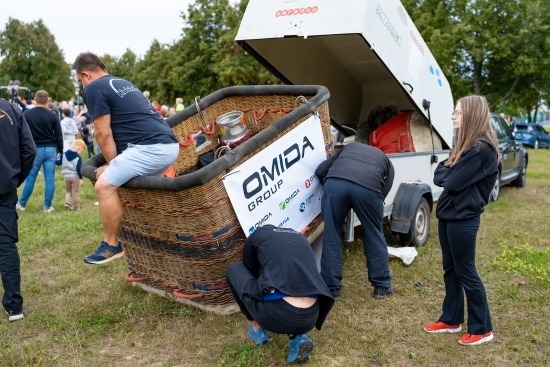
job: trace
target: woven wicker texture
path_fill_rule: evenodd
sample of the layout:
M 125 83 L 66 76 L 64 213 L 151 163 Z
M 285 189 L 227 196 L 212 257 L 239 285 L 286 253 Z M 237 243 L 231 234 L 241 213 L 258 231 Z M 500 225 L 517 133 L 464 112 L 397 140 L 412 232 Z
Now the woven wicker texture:
M 224 305 L 234 302 L 225 279 L 225 272 L 228 265 L 237 261 L 242 261 L 242 250 L 245 238 L 222 182 L 224 172 L 205 184 L 177 192 L 154 190 L 119 188 L 118 192 L 123 204 L 124 214 L 119 233 L 134 278 L 151 287 L 167 292 L 191 297 L 196 302 L 207 305 Z M 295 108 L 296 96 L 251 96 L 226 97 L 202 110 L 206 122 L 205 126 L 196 114 L 172 128 L 180 142 L 180 154 L 174 165 L 178 173 L 192 169 L 197 163 L 199 155 L 215 149 L 219 146 L 215 120 L 219 115 L 236 110 L 243 111 L 248 127 L 255 132 L 261 131 L 277 121 Z M 324 102 L 316 110 L 320 117 L 324 139 L 328 155 L 332 154 L 333 148 L 328 103 Z M 203 133 L 208 141 L 197 149 L 192 138 L 198 133 Z M 242 159 L 235 167 L 242 163 L 273 142 L 273 139 Z M 310 114 L 297 121 L 280 135 L 281 136 L 307 119 Z M 320 215 L 309 226 L 311 232 L 321 223 Z

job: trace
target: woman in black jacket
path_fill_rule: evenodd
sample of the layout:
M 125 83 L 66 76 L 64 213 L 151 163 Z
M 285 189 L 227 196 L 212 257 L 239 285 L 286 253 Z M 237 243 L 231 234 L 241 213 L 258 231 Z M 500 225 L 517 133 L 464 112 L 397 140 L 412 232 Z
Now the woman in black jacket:
M 434 172 L 434 184 L 444 189 L 438 201 L 436 215 L 439 220 L 438 230 L 443 259 L 444 279 L 446 294 L 443 302 L 442 313 L 438 321 L 426 325 L 424 329 L 430 333 L 453 333 L 461 331 L 461 325 L 464 321 L 464 293 L 466 294 L 468 314 L 468 332 L 458 340 L 461 345 L 477 345 L 493 340 L 492 327 L 485 290 L 475 265 L 475 256 L 476 238 L 480 223 L 480 215 L 488 202 L 491 191 L 498 173 L 498 145 L 496 136 L 490 125 L 490 113 L 486 99 L 481 96 L 468 96 L 458 100 L 452 119 L 455 130 L 456 143 L 448 159 L 440 163 Z

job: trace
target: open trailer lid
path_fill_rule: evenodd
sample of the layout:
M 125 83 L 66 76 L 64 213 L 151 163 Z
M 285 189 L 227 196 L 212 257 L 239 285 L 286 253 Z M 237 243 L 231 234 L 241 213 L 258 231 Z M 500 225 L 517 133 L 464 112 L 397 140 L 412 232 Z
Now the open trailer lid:
M 428 113 L 422 106 L 424 100 L 431 101 L 430 113 L 433 126 L 448 147 L 452 146 L 453 131 L 450 116 L 454 107 L 449 83 L 399 0 L 250 0 L 235 40 L 272 72 L 288 84 L 319 84 L 328 87 L 331 94 L 330 109 L 331 117 L 336 123 L 357 125 L 366 120 L 370 112 L 378 105 L 385 106 L 392 105 L 401 110 L 415 109 L 428 118 Z

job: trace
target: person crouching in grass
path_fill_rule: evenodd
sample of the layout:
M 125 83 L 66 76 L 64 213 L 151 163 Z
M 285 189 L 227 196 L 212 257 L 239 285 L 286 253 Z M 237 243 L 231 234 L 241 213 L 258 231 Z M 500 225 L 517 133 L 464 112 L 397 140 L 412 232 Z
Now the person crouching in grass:
M 82 162 L 81 155 L 86 148 L 86 143 L 81 139 L 77 139 L 73 143 L 70 149 L 69 149 L 64 153 L 61 166 L 62 166 L 62 174 L 64 178 L 66 190 L 65 203 L 65 207 L 70 210 L 80 210 L 80 200 L 79 195 L 80 191 L 80 187 L 84 182 L 81 170 Z

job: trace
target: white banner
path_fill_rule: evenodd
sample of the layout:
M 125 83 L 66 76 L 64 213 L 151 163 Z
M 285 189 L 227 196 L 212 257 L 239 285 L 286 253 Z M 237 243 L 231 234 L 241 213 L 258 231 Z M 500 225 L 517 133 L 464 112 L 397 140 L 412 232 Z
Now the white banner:
M 315 174 L 316 167 L 326 159 L 325 146 L 319 117 L 314 115 L 245 162 L 236 169 L 223 177 L 223 183 L 242 227 L 247 237 L 255 231 L 261 224 L 270 224 L 280 227 L 292 228 L 297 231 L 301 231 L 320 213 L 321 205 L 321 185 Z

